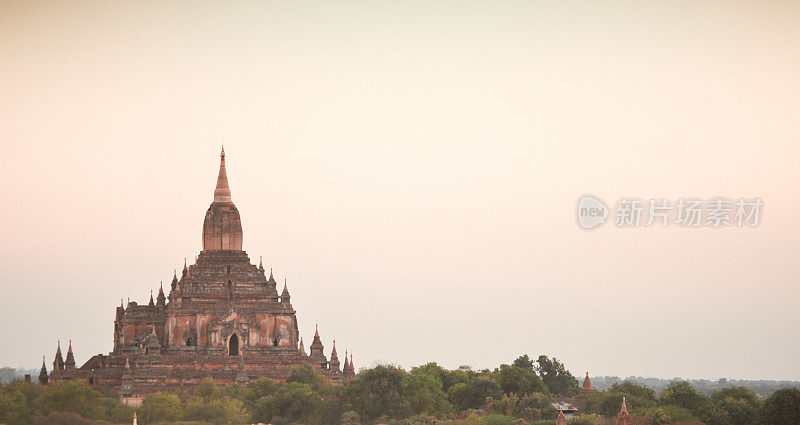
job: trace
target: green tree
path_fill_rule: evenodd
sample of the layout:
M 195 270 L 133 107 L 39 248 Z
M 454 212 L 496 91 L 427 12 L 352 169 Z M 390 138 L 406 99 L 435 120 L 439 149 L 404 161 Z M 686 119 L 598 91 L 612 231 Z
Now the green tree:
M 177 394 L 154 393 L 145 397 L 138 411 L 138 415 L 143 425 L 149 425 L 158 422 L 169 422 L 181 420 L 185 416 L 185 411 L 182 403 Z
M 321 392 L 323 381 L 319 374 L 308 364 L 304 364 L 293 368 L 286 380 L 287 384 L 294 382 L 309 385 L 313 391 Z
M 86 418 L 96 418 L 98 415 L 99 400 L 101 399 L 101 393 L 91 390 L 85 382 L 80 381 L 67 380 L 65 381 L 57 381 L 51 385 L 43 389 L 41 395 L 37 401 L 37 404 L 42 413 L 47 414 L 51 412 L 74 412 Z
M 689 422 L 697 420 L 688 410 L 684 408 L 679 406 L 669 405 L 663 405 L 658 408 L 667 414 L 670 419 L 670 423 L 674 423 Z
M 653 409 L 649 409 L 644 413 L 644 417 L 648 420 L 650 425 L 662 425 L 670 423 L 671 419 L 667 413 L 663 409 L 659 408 L 655 408 Z
M 3 388 L 8 391 L 17 391 L 25 396 L 27 405 L 31 411 L 35 411 L 35 405 L 36 401 L 41 395 L 43 386 L 36 384 L 17 380 L 3 386 Z
M 714 392 L 711 398 L 716 405 L 726 412 L 728 422 L 732 425 L 755 425 L 758 423 L 762 402 L 754 393 L 745 387 L 734 387 L 727 388 Z
M 405 381 L 404 396 L 414 414 L 420 414 L 433 415 L 439 417 L 452 413 L 454 409 L 453 405 L 448 401 L 447 396 L 442 388 L 443 386 L 438 371 L 428 368 L 425 369 L 415 368 L 408 375 Z
M 214 399 L 217 395 L 219 388 L 212 378 L 208 377 L 203 379 L 194 390 L 194 395 L 208 401 Z
M 45 416 L 37 416 L 32 423 L 32 425 L 92 425 L 92 420 L 87 419 L 76 413 L 72 412 L 58 412 L 54 411 Z
M 551 398 L 549 394 L 541 393 L 531 393 L 518 401 L 516 415 L 530 421 L 541 418 L 548 419 L 556 419 L 558 412 L 551 404 Z
M 452 393 L 448 393 L 451 402 L 457 406 L 460 411 L 469 408 L 477 409 L 486 403 L 488 397 L 495 399 L 501 398 L 503 394 L 499 384 L 489 375 L 483 375 L 473 378 L 468 384 L 456 384 L 452 389 Z
M 602 422 L 601 417 L 594 415 L 581 415 L 570 418 L 567 422 L 567 425 L 594 425 Z M 656 425 L 655 423 L 650 425 Z
M 763 425 L 781 425 L 800 424 L 800 389 L 795 388 L 777 390 L 764 401 L 762 412 L 762 421 Z
M 397 419 L 406 417 L 410 411 L 410 407 L 403 395 L 407 374 L 402 368 L 392 365 L 379 365 L 374 368 L 361 370 L 358 375 L 347 384 L 343 393 L 344 398 L 360 416 L 363 421 L 371 421 L 379 417 L 384 416 Z
M 257 403 L 261 400 L 274 394 L 277 387 L 274 381 L 268 378 L 262 378 L 248 383 L 244 398 L 245 404 L 248 410 L 252 412 L 256 407 Z
M 604 392 L 594 394 L 587 399 L 587 410 L 593 412 L 609 417 L 616 416 L 620 409 L 623 398 L 625 398 L 628 410 L 643 412 L 648 409 L 654 408 L 657 404 L 653 390 L 647 387 L 628 381 L 615 382 L 610 389 Z
M 544 355 L 540 355 L 537 361 L 536 369 L 550 393 L 559 395 L 572 396 L 578 394 L 579 390 L 578 385 L 578 381 L 570 372 L 566 370 L 564 365 L 555 358 L 551 359 Z
M 519 396 L 524 396 L 535 392 L 548 393 L 548 389 L 533 369 L 512 365 L 501 365 L 497 376 L 497 380 L 503 392 L 509 394 L 515 394 Z
M 469 408 L 468 402 L 467 387 L 467 383 L 460 382 L 450 387 L 447 392 L 448 399 L 454 406 L 456 410 L 460 411 Z
M 183 419 L 207 422 L 218 425 L 239 425 L 247 422 L 248 416 L 242 401 L 228 396 L 222 396 L 219 398 L 206 398 L 194 396 L 186 404 L 186 412 Z
M 118 402 L 109 410 L 109 421 L 116 424 L 127 424 L 131 423 L 136 409 L 134 407 L 130 406 Z
M 469 380 L 468 372 L 460 369 L 452 370 L 445 369 L 434 362 L 430 362 L 426 364 L 412 368 L 410 373 L 414 373 L 417 371 L 423 372 L 440 380 L 442 384 L 442 391 L 447 392 L 449 388 L 458 383 L 467 383 Z
M 288 382 L 281 385 L 272 396 L 262 398 L 258 403 L 252 419 L 265 423 L 274 422 L 276 418 L 282 418 L 291 422 L 318 423 L 323 403 L 322 397 L 307 384 L 296 382 Z
M 514 366 L 521 367 L 519 368 L 534 370 L 534 361 L 527 355 L 529 354 L 525 354 L 514 360 L 515 361 L 511 364 Z
M 675 405 L 688 409 L 694 416 L 700 417 L 702 412 L 709 407 L 710 401 L 708 397 L 703 394 L 698 392 L 687 382 L 672 382 L 665 390 L 660 399 L 660 404 Z
M 14 389 L 0 388 L 0 423 L 11 425 L 16 425 L 27 424 L 31 419 L 31 411 L 29 407 L 25 396 L 21 391 Z

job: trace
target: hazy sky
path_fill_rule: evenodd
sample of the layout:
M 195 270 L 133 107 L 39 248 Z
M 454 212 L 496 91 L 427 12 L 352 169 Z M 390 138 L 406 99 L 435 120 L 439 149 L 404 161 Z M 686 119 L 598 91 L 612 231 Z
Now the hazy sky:
M 407 367 L 432 360 L 447 366 L 495 367 L 524 353 L 556 355 L 576 374 L 667 377 L 800 379 L 799 212 L 800 208 L 800 6 L 795 2 L 434 2 L 249 2 L 245 3 L 117 2 L 5 2 L 0 3 L 0 188 L 5 205 L 0 212 L 0 365 L 38 367 L 43 353 L 50 368 L 57 340 L 72 340 L 78 364 L 112 349 L 114 309 L 125 296 L 140 302 L 201 249 L 202 222 L 216 182 L 220 141 L 224 137 L 232 196 L 242 215 L 245 251 L 287 280 L 303 337 L 310 342 L 317 321 L 328 355 L 335 332 L 338 351 L 353 350 L 357 368 L 388 360 Z M 619 198 L 762 197 L 761 225 L 754 229 L 616 228 L 609 224 L 589 232 L 576 226 L 575 201 L 588 192 L 612 203 Z

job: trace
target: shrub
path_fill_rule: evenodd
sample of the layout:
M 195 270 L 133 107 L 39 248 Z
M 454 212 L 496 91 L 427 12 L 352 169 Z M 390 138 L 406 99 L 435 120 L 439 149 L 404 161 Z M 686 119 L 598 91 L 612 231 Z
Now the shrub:
M 517 420 L 512 416 L 501 414 L 489 414 L 483 418 L 486 425 L 511 425 Z
M 56 424 L 61 425 L 92 425 L 92 421 L 81 416 L 73 412 L 53 412 L 46 416 L 38 416 L 32 423 L 32 425 L 52 425 Z
M 696 418 L 692 416 L 688 409 L 678 406 L 674 405 L 664 405 L 659 408 L 669 417 L 669 421 L 672 423 L 678 422 L 678 423 L 694 421 Z
M 649 420 L 650 425 L 662 425 L 673 422 L 670 417 L 663 409 L 659 408 L 654 408 L 648 410 L 644 412 L 644 417 Z

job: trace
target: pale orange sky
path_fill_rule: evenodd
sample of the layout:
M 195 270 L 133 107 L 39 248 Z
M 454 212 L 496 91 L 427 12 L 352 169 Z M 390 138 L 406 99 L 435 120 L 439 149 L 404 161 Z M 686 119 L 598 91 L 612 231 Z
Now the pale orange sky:
M 387 360 L 407 367 L 432 360 L 448 366 L 494 367 L 523 353 L 556 355 L 576 374 L 670 377 L 800 379 L 799 227 L 800 81 L 800 6 L 792 2 L 618 2 L 611 4 L 576 2 L 258 2 L 213 4 L 188 2 L 6 2 L 0 3 L 0 185 L 6 207 L 1 212 L 0 366 L 39 367 L 42 353 L 50 366 L 57 341 L 72 339 L 78 363 L 112 349 L 114 309 L 125 296 L 140 302 L 200 250 L 202 219 L 214 192 L 220 141 L 224 137 L 233 200 L 242 214 L 245 251 L 287 280 L 303 337 L 310 339 L 317 321 L 328 355 L 335 331 L 338 351 L 353 350 L 357 367 Z M 613 203 L 617 198 L 761 197 L 766 204 L 756 229 L 617 228 L 607 225 L 587 233 L 575 224 L 575 201 L 588 192 Z

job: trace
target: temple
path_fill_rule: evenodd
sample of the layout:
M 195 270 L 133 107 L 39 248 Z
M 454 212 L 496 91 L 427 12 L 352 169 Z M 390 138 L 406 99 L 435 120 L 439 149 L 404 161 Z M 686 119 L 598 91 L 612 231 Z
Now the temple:
M 589 373 L 586 371 L 586 375 L 582 385 L 582 387 L 577 397 L 575 397 L 575 403 L 579 410 L 583 410 L 585 407 L 587 397 L 591 395 L 593 391 L 592 383 L 589 377 Z
M 192 265 L 184 264 L 180 278 L 175 270 L 167 296 L 162 284 L 155 299 L 151 291 L 149 303 L 142 305 L 129 301 L 115 309 L 113 351 L 107 355 L 94 355 L 81 367 L 76 367 L 71 341 L 64 361 L 59 341 L 52 370 L 48 375 L 44 361 L 38 380 L 44 385 L 63 379 L 82 380 L 103 393 L 117 396 L 125 403 L 136 405 L 148 394 L 159 391 L 190 390 L 208 376 L 219 384 L 228 385 L 265 377 L 280 381 L 285 379 L 295 366 L 308 364 L 333 381 L 347 379 L 355 374 L 351 353 L 341 369 L 334 341 L 330 359 L 326 357 L 317 326 L 308 356 L 305 351 L 286 282 L 279 295 L 272 269 L 267 276 L 261 260 L 256 267 L 243 249 L 243 235 L 240 215 L 231 198 L 223 149 L 220 156 L 220 167 L 213 200 L 205 215 L 202 236 L 203 248 Z
M 631 415 L 629 414 L 627 410 L 625 397 L 623 397 L 621 408 L 615 421 L 615 425 L 632 425 L 633 423 Z

